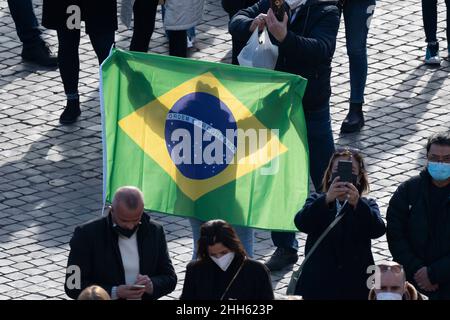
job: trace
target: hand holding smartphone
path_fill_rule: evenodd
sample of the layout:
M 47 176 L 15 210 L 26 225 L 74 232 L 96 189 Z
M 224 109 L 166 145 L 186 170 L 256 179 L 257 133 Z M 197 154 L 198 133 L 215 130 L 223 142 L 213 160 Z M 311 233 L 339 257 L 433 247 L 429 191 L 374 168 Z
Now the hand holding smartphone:
M 284 4 L 284 0 L 270 0 L 270 2 L 271 8 L 274 13 L 274 14 L 279 21 L 283 21 L 284 16 L 285 12 Z

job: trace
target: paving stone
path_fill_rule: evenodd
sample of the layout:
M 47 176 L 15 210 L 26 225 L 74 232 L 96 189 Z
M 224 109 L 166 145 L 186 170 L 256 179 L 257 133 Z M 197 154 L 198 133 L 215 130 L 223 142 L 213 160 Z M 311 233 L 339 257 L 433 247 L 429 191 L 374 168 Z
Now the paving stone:
M 98 88 L 98 64 L 87 36 L 83 32 L 80 47 L 81 61 L 80 90 L 83 113 L 79 122 L 71 126 L 60 126 L 57 120 L 66 102 L 58 70 L 41 70 L 30 64 L 21 63 L 20 54 L 21 47 L 5 0 L 0 1 L 0 132 L 0 299 L 66 299 L 63 288 L 69 241 L 75 227 L 100 215 L 102 204 L 102 148 Z M 429 135 L 440 130 L 450 130 L 449 98 L 450 94 L 449 63 L 444 61 L 438 69 L 430 69 L 422 63 L 425 48 L 420 6 L 410 0 L 399 2 L 379 0 L 372 20 L 368 41 L 369 68 L 364 109 L 366 124 L 359 134 L 339 135 L 340 126 L 347 113 L 350 90 L 348 62 L 343 21 L 338 36 L 337 48 L 333 60 L 331 111 L 332 123 L 336 146 L 348 145 L 360 148 L 366 156 L 371 184 L 371 196 L 377 198 L 383 216 L 391 195 L 400 183 L 419 172 L 425 163 L 424 146 Z M 218 1 L 207 0 L 203 23 L 198 26 L 195 47 L 188 52 L 191 59 L 230 63 L 231 37 L 228 33 L 228 17 Z M 181 293 L 185 267 L 192 255 L 192 233 L 187 219 L 152 212 L 152 217 L 164 226 L 171 256 L 179 277 L 176 290 L 163 299 L 178 299 Z M 269 232 L 257 231 L 255 235 L 255 258 L 265 262 L 274 249 Z M 152 38 L 150 51 L 165 54 L 169 51 L 158 12 L 155 32 Z M 273 286 L 279 294 L 284 292 L 291 274 L 290 269 L 272 274 Z M 385 236 L 373 242 L 375 261 L 389 259 L 390 255 Z M 119 25 L 116 46 L 127 49 L 132 32 Z M 296 266 L 302 261 L 306 234 L 298 233 L 300 259 Z M 44 30 L 43 37 L 53 45 L 58 45 L 54 31 Z M 34 0 L 36 15 L 41 15 L 42 0 Z M 445 19 L 445 6 L 439 6 L 439 16 Z M 444 24 L 439 24 L 439 36 L 444 35 Z

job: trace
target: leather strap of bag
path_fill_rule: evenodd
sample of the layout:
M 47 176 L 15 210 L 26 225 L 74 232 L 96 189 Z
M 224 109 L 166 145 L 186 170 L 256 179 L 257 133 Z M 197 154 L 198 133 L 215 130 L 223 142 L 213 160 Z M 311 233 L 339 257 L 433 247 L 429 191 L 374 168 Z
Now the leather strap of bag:
M 293 295 L 295 292 L 296 286 L 302 272 L 304 266 L 311 256 L 315 251 L 319 245 L 326 236 L 335 226 L 342 218 L 345 214 L 345 211 L 341 216 L 340 214 L 343 209 L 347 203 L 347 199 L 339 209 L 334 220 L 330 224 L 314 244 L 304 259 L 302 263 L 297 270 L 293 272 L 287 290 L 286 295 Z
M 225 296 L 229 290 L 231 286 L 237 277 L 243 267 L 244 264 L 247 258 L 245 256 L 244 259 L 241 264 L 239 268 L 233 277 L 225 290 L 220 299 L 222 301 Z

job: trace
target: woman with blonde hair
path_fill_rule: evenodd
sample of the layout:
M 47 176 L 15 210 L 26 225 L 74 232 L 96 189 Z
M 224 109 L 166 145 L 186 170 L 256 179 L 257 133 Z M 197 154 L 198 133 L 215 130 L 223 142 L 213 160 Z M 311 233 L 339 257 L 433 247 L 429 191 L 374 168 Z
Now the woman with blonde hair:
M 109 295 L 102 287 L 96 285 L 92 285 L 84 289 L 80 294 L 77 299 L 78 300 L 111 300 L 110 296 Z

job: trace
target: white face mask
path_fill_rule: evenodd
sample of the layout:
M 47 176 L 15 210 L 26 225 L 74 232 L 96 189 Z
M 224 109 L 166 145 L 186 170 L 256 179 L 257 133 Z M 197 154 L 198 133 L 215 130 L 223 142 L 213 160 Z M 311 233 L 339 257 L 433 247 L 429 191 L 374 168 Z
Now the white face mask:
M 377 298 L 377 300 L 402 300 L 402 295 L 398 293 L 388 292 L 380 292 L 376 294 Z
M 293 10 L 300 6 L 301 5 L 303 5 L 308 0 L 285 0 L 285 1 L 289 6 L 291 10 Z
M 211 256 L 209 257 L 224 271 L 226 271 L 235 257 L 235 253 L 234 252 L 230 252 L 226 254 L 225 254 L 219 258 L 218 258 Z

